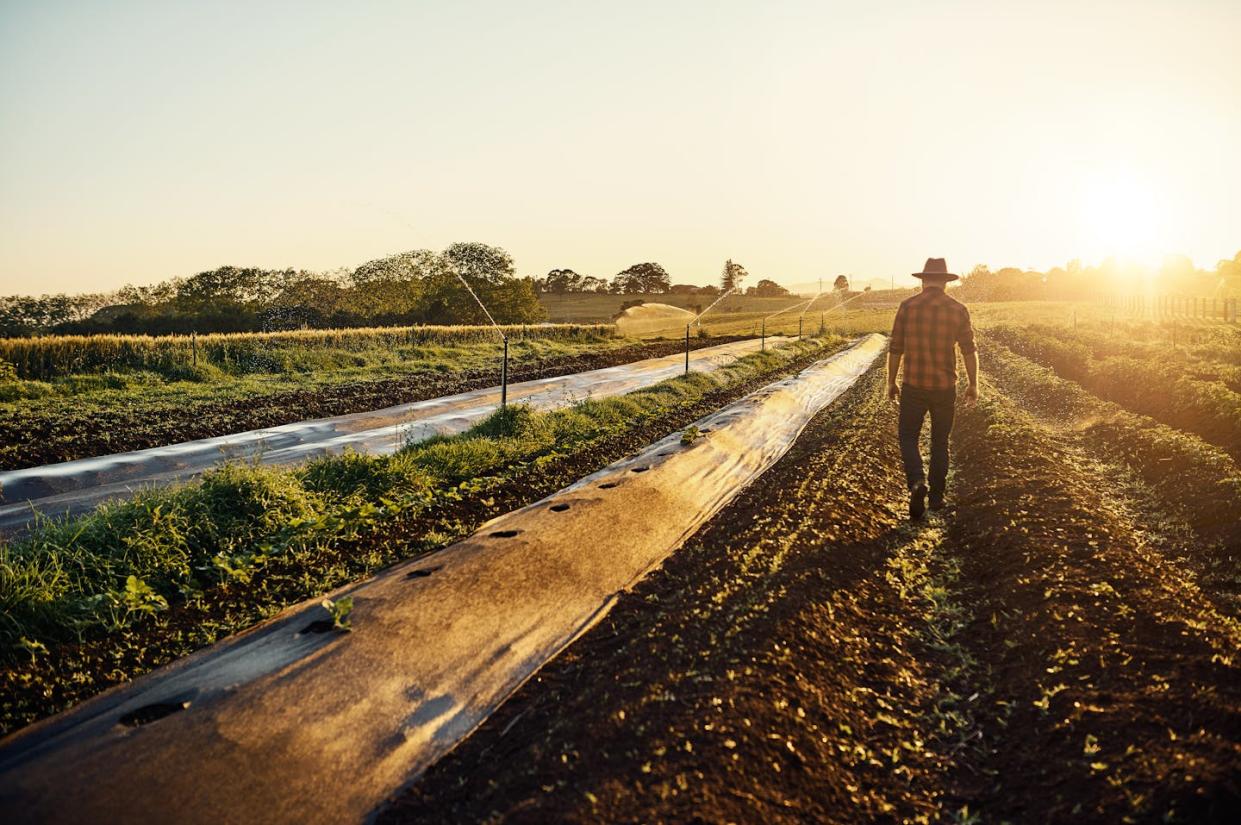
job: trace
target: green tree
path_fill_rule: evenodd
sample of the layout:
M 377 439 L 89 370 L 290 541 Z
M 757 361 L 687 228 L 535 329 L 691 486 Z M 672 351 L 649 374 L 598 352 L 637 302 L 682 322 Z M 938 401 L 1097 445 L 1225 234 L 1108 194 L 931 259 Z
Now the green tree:
M 570 269 L 552 269 L 542 281 L 543 290 L 552 294 L 562 294 L 582 291 L 583 276 Z
M 769 279 L 761 279 L 756 285 L 747 289 L 745 294 L 757 297 L 785 297 L 791 294 L 788 289 Z
M 631 266 L 616 275 L 613 281 L 613 291 L 619 294 L 662 293 L 669 291 L 671 284 L 670 277 L 664 268 L 656 262 L 646 262 Z
M 720 292 L 726 292 L 738 286 L 741 280 L 745 278 L 748 274 L 743 266 L 729 259 L 725 262 L 721 277 Z

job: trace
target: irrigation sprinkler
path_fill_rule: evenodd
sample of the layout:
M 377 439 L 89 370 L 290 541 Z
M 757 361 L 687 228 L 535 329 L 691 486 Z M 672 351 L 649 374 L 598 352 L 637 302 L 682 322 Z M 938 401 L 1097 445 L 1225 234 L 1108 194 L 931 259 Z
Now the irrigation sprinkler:
M 686 326 L 685 374 L 689 374 L 690 332 L 690 326 L 695 325 L 701 329 L 701 318 L 728 296 L 736 291 L 741 281 L 744 276 L 738 276 L 735 280 L 734 285 L 724 292 L 713 302 L 705 309 L 696 315 Z
M 763 319 L 761 329 L 761 351 L 765 351 L 765 325 L 766 319 Z
M 690 331 L 691 325 L 687 323 L 685 333 L 685 374 L 689 375 L 690 349 Z
M 502 339 L 503 345 L 503 355 L 501 369 L 501 397 L 500 410 L 505 411 L 507 404 L 507 389 L 509 354 L 509 340 L 503 329 L 496 322 L 482 301 L 459 271 L 454 271 L 458 278 L 482 310 L 485 316 Z M 523 339 L 524 337 L 524 324 L 523 326 Z
M 508 372 L 509 350 L 509 343 L 506 336 L 503 341 L 503 355 L 501 377 L 501 410 L 506 409 L 507 401 L 507 386 Z
M 798 337 L 798 341 L 802 340 L 803 336 L 803 325 L 804 313 L 801 315 L 799 315 L 798 324 L 799 322 Z

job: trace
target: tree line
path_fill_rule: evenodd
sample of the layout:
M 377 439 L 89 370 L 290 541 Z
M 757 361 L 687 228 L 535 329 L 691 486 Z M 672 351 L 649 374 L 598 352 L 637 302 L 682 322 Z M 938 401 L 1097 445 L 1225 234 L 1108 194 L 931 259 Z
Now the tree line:
M 1158 294 L 1206 297 L 1241 297 L 1241 250 L 1231 259 L 1220 260 L 1213 270 L 1197 269 L 1186 256 L 1167 256 L 1157 268 L 1145 267 L 1110 258 L 1095 266 L 1086 266 L 1077 260 L 1070 261 L 1065 267 L 1055 267 L 1045 272 L 1008 267 L 993 271 L 983 264 L 962 277 L 961 285 L 953 290 L 962 300 L 991 301 L 1057 300 L 1095 300 L 1120 293 L 1127 294 L 1150 290 Z
M 534 323 L 547 318 L 538 294 L 592 293 L 698 295 L 711 299 L 731 290 L 754 297 L 784 297 L 791 292 L 770 278 L 745 286 L 747 269 L 731 259 L 725 262 L 717 285 L 673 284 L 666 268 L 655 262 L 637 263 L 608 280 L 557 267 L 541 278 L 517 277 L 511 255 L 499 247 L 472 242 L 453 244 L 443 251 L 415 250 L 370 261 L 356 268 L 324 273 L 301 270 L 226 266 L 149 286 L 128 286 L 111 293 L 0 297 L 0 337 L 46 334 L 236 332 L 420 324 L 486 324 L 486 317 L 466 288 L 465 283 L 483 300 L 498 323 Z M 964 300 L 989 301 L 1048 300 L 1089 300 L 1152 289 L 1161 294 L 1208 297 L 1241 297 L 1241 254 L 1220 261 L 1213 270 L 1198 269 L 1184 256 L 1169 256 L 1158 269 L 1144 269 L 1109 258 L 1097 266 L 1083 266 L 1078 260 L 1044 272 L 1011 268 L 974 267 L 953 291 Z M 837 276 L 832 289 L 849 291 L 848 278 Z
M 13 337 L 45 334 L 143 333 L 148 334 L 230 332 L 418 324 L 486 324 L 487 318 L 467 289 L 466 284 L 480 297 L 497 323 L 531 323 L 546 319 L 532 279 L 515 276 L 513 258 L 502 248 L 471 242 L 453 244 L 443 251 L 415 250 L 370 261 L 352 270 L 319 273 L 302 270 L 226 266 L 149 286 L 127 286 L 115 292 L 77 295 L 12 296 L 0 298 L 0 336 Z
M 620 272 L 610 280 L 590 275 L 582 275 L 571 269 L 553 269 L 543 278 L 535 280 L 535 286 L 543 294 L 662 294 L 716 296 L 739 287 L 741 281 L 749 275 L 743 266 L 729 259 L 725 263 L 720 279 L 720 285 L 673 284 L 667 271 L 659 263 L 647 262 L 633 265 Z M 738 290 L 738 294 L 761 297 L 783 297 L 792 293 L 771 279 L 761 279 L 755 284 Z

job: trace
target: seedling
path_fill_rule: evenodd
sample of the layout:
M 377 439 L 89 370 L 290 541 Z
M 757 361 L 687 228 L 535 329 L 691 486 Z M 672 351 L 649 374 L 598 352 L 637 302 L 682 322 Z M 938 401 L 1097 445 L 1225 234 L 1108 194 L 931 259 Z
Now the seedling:
M 684 430 L 681 437 L 680 442 L 683 446 L 688 446 L 703 435 L 697 426 L 691 425 Z
M 351 622 L 348 617 L 353 608 L 353 599 L 350 595 L 336 600 L 325 599 L 320 603 L 329 613 L 334 630 L 351 631 Z

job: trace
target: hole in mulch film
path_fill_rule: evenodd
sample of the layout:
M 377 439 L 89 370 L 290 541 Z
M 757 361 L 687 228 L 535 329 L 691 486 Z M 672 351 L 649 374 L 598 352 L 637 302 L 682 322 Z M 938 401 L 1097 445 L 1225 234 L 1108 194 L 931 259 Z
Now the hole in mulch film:
M 143 706 L 121 716 L 119 720 L 120 724 L 130 727 L 138 727 L 161 719 L 188 708 L 192 702 L 185 700 L 178 702 L 160 702 Z
M 566 511 L 570 509 L 570 505 L 566 503 L 559 503 L 551 506 L 549 509 L 554 512 L 562 512 Z
M 604 483 L 599 485 L 599 489 L 611 489 L 617 487 L 617 483 L 613 482 Z
M 632 468 L 631 472 L 638 473 L 646 472 L 650 468 L 647 466 L 641 466 L 639 467 Z
M 325 619 L 322 619 L 311 622 L 299 631 L 299 635 L 306 634 L 324 634 L 332 631 L 335 626 L 332 620 Z
M 503 530 L 492 532 L 490 537 L 501 538 L 511 538 L 516 536 L 521 531 L 514 529 L 510 529 L 508 530 Z
M 428 577 L 441 568 L 439 567 L 432 567 L 428 568 L 425 568 L 413 570 L 404 575 L 406 579 L 418 579 Z

